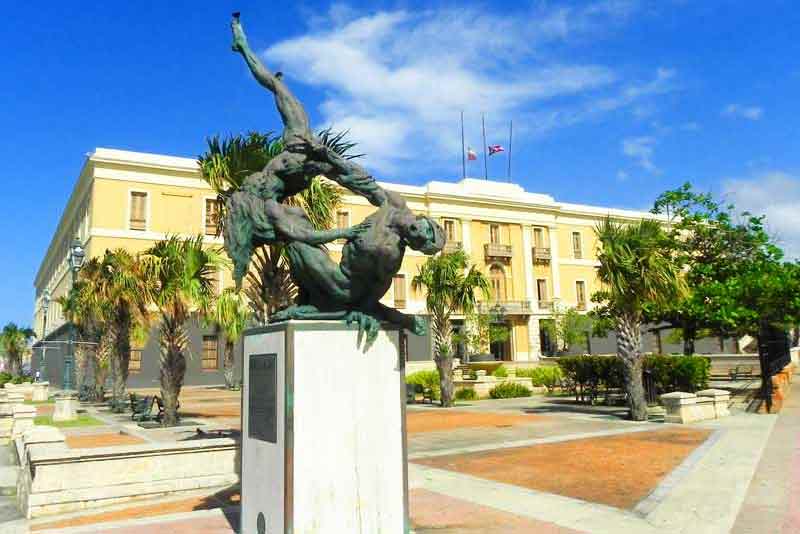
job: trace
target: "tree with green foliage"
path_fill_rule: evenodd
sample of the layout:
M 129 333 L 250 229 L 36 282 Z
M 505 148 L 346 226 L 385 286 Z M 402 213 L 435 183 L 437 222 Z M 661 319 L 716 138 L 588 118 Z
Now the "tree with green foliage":
M 213 280 L 219 268 L 225 265 L 221 252 L 215 249 L 206 249 L 203 245 L 203 236 L 184 238 L 171 236 L 147 249 L 143 256 L 149 276 L 158 289 L 154 291 L 152 301 L 158 310 L 160 345 L 160 374 L 161 398 L 164 404 L 164 417 L 162 423 L 168 427 L 178 423 L 178 401 L 186 372 L 186 358 L 189 354 L 190 343 L 186 325 L 190 319 L 205 319 L 211 316 L 213 305 Z
M 225 200 L 241 188 L 246 177 L 261 170 L 275 157 L 283 151 L 283 140 L 268 133 L 251 132 L 246 135 L 237 135 L 224 139 L 213 137 L 207 140 L 208 150 L 197 159 L 203 179 L 217 192 L 219 202 L 218 233 L 222 231 L 221 225 L 224 220 Z M 292 304 L 297 294 L 297 289 L 292 282 L 289 265 L 282 244 L 259 247 L 255 252 L 252 268 L 247 274 L 245 292 L 257 321 L 264 324 L 270 315 Z M 285 203 L 303 209 L 314 227 L 319 230 L 332 228 L 334 217 L 341 200 L 341 194 L 338 186 L 320 177 L 314 177 L 307 188 L 295 195 L 286 199 Z M 355 145 L 345 139 L 346 132 L 336 133 L 327 128 L 317 135 L 324 145 L 348 159 L 361 156 L 348 154 Z
M 244 297 L 232 288 L 226 288 L 216 300 L 214 308 L 213 320 L 223 334 L 225 345 L 223 365 L 225 382 L 228 388 L 233 387 L 233 373 L 235 344 L 241 337 L 251 315 L 250 309 Z
M 573 307 L 567 307 L 557 304 L 553 308 L 552 320 L 544 322 L 542 322 L 543 327 L 548 333 L 550 337 L 555 343 L 558 351 L 568 351 L 570 347 L 586 340 L 586 336 L 591 334 L 593 327 L 593 322 L 591 316 L 585 313 L 581 313 Z
M 149 321 L 148 306 L 155 288 L 149 278 L 139 257 L 122 248 L 113 250 L 106 250 L 102 258 L 88 260 L 79 272 L 76 290 L 80 293 L 73 296 L 76 315 L 86 313 L 86 318 L 77 318 L 77 323 L 91 330 L 98 329 L 93 335 L 100 335 L 100 358 L 108 351 L 113 381 L 114 410 L 122 409 L 126 395 L 132 337 L 145 337 Z M 91 316 L 93 324 L 87 322 Z
M 720 336 L 737 335 L 748 328 L 738 320 L 749 313 L 737 307 L 734 301 L 721 295 L 723 288 L 735 289 L 742 280 L 763 267 L 780 263 L 782 252 L 772 242 L 764 226 L 764 218 L 745 212 L 737 214 L 733 205 L 723 205 L 715 200 L 712 195 L 695 192 L 690 183 L 660 195 L 654 204 L 653 213 L 666 215 L 668 220 L 668 245 L 674 252 L 676 260 L 684 271 L 689 290 L 682 298 L 647 307 L 647 320 L 657 323 L 665 322 L 682 333 L 685 355 L 693 355 L 695 341 L 704 329 Z M 711 299 L 716 299 L 716 305 L 708 306 Z
M 488 352 L 492 343 L 498 342 L 502 343 L 508 340 L 510 336 L 510 332 L 508 327 L 503 321 L 502 313 L 484 313 L 480 312 L 476 309 L 473 313 L 466 317 L 464 329 L 461 333 L 453 334 L 454 343 L 463 343 L 468 355 L 480 354 Z
M 453 313 L 459 312 L 468 315 L 473 314 L 477 303 L 476 292 L 482 294 L 485 299 L 489 298 L 490 288 L 488 278 L 474 265 L 470 265 L 466 255 L 462 250 L 449 254 L 441 254 L 427 258 L 412 281 L 412 287 L 416 290 L 426 289 L 426 306 L 431 318 L 431 327 L 434 340 L 434 358 L 439 375 L 441 388 L 441 406 L 452 407 L 454 398 L 454 390 L 452 377 L 453 351 L 453 330 L 450 318 Z
M 5 352 L 6 364 L 9 373 L 15 376 L 20 375 L 23 356 L 29 344 L 36 336 L 34 331 L 28 327 L 21 327 L 12 322 L 8 322 L 0 333 L 0 344 Z
M 645 310 L 649 305 L 665 306 L 669 301 L 684 297 L 686 286 L 678 264 L 674 260 L 667 236 L 659 221 L 645 220 L 629 224 L 619 223 L 606 217 L 595 229 L 599 244 L 599 261 L 598 276 L 605 289 L 594 294 L 592 300 L 601 305 L 593 314 L 613 322 L 617 337 L 617 351 L 624 364 L 624 378 L 632 420 L 647 420 L 647 405 L 642 381 L 643 357 L 641 350 L 641 326 L 645 318 Z

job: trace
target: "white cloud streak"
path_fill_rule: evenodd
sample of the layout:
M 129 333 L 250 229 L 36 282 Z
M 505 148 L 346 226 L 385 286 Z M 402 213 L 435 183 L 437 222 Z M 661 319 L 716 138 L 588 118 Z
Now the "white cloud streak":
M 741 210 L 747 210 L 756 215 L 766 215 L 766 226 L 790 259 L 800 259 L 800 212 L 797 208 L 800 203 L 800 177 L 781 171 L 771 171 L 759 174 L 750 178 L 728 179 L 723 182 L 723 193 Z
M 635 160 L 638 165 L 648 172 L 656 174 L 660 172 L 653 162 L 654 148 L 656 142 L 656 138 L 651 136 L 641 136 L 643 137 L 627 138 L 622 141 L 622 153 L 627 156 Z
M 730 104 L 721 111 L 723 116 L 735 118 L 741 118 L 754 121 L 757 121 L 761 119 L 763 115 L 763 108 L 756 106 L 744 106 L 737 104 Z
M 487 132 L 507 131 L 507 120 L 513 117 L 515 139 L 584 121 L 669 90 L 675 72 L 661 67 L 650 80 L 624 82 L 613 68 L 603 65 L 560 61 L 552 50 L 576 40 L 590 43 L 627 20 L 638 6 L 634 0 L 606 0 L 580 7 L 540 7 L 524 13 L 494 13 L 471 8 L 439 9 L 413 12 L 401 10 L 363 14 L 345 5 L 335 5 L 325 17 L 314 17 L 306 34 L 277 43 L 263 53 L 268 63 L 296 80 L 322 90 L 324 97 L 320 109 L 323 125 L 351 131 L 351 137 L 368 156 L 364 163 L 384 174 L 397 175 L 412 167 L 435 169 L 460 154 L 459 113 L 463 109 L 467 116 L 467 143 L 479 147 L 479 114 L 487 113 Z M 502 142 L 494 136 L 486 142 Z

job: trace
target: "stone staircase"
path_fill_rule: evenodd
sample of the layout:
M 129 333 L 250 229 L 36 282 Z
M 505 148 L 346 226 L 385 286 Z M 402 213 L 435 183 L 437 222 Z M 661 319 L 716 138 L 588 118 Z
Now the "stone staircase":
M 19 468 L 16 462 L 16 454 L 10 446 L 0 447 L 0 533 L 5 534 L 19 534 L 28 533 L 28 522 L 22 516 L 17 507 L 16 498 L 16 489 L 17 477 Z

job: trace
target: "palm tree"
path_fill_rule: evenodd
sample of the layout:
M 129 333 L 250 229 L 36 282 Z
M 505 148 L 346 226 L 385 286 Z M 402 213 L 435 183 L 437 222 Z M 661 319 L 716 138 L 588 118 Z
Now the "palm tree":
M 215 136 L 207 140 L 208 150 L 198 160 L 203 179 L 217 192 L 220 209 L 218 233 L 224 220 L 225 200 L 239 189 L 247 176 L 262 169 L 269 161 L 283 150 L 282 139 L 269 133 L 250 132 L 246 135 L 236 135 L 223 140 Z M 270 245 L 256 249 L 253 269 L 248 273 L 245 291 L 257 321 L 265 324 L 269 315 L 291 304 L 296 296 L 297 290 L 292 283 L 288 263 L 281 245 Z M 312 224 L 316 229 L 328 229 L 333 225 L 335 212 L 341 200 L 340 190 L 335 184 L 315 176 L 307 188 L 297 195 L 286 199 L 285 203 L 303 208 Z M 329 128 L 318 133 L 321 142 L 337 153 L 349 159 L 360 156 L 347 154 L 355 145 L 344 139 L 347 132 L 334 134 Z
M 10 374 L 15 375 L 20 375 L 23 354 L 31 340 L 36 337 L 34 331 L 28 327 L 20 327 L 13 322 L 9 322 L 0 333 L 0 343 L 5 351 L 6 361 Z
M 106 250 L 103 257 L 88 260 L 79 272 L 79 283 L 75 286 L 80 292 L 77 314 L 91 314 L 96 317 L 98 342 L 99 374 L 103 374 L 105 367 L 103 359 L 107 354 L 114 379 L 113 386 L 113 409 L 120 410 L 125 397 L 131 348 L 130 344 L 132 335 L 145 330 L 149 319 L 147 309 L 154 287 L 148 277 L 141 259 L 124 249 Z
M 203 248 L 203 236 L 184 239 L 172 236 L 155 244 L 145 252 L 143 257 L 149 276 L 159 289 L 153 293 L 153 302 L 158 310 L 160 343 L 160 377 L 161 395 L 164 405 L 164 425 L 168 426 L 178 424 L 178 400 L 185 376 L 186 362 L 190 344 L 187 329 L 187 321 L 192 318 L 209 316 L 213 303 L 213 279 L 217 271 L 225 263 L 219 251 Z
M 643 357 L 641 350 L 641 327 L 645 307 L 649 305 L 663 305 L 682 297 L 686 291 L 686 285 L 679 266 L 670 253 L 666 240 L 666 235 L 660 223 L 652 220 L 645 220 L 632 224 L 619 224 L 606 217 L 595 229 L 599 244 L 599 262 L 598 275 L 605 289 L 593 295 L 593 300 L 604 305 L 597 311 L 599 316 L 607 318 L 614 324 L 617 337 L 617 351 L 623 362 L 625 383 L 632 419 L 638 421 L 647 420 L 647 405 L 642 381 Z
M 213 319 L 223 334 L 225 342 L 224 362 L 223 366 L 226 385 L 230 389 L 233 384 L 234 344 L 240 339 L 248 320 L 251 315 L 249 306 L 241 294 L 237 292 L 232 288 L 226 288 L 217 299 Z
M 453 352 L 453 331 L 450 318 L 453 313 L 460 312 L 466 315 L 472 314 L 476 307 L 476 290 L 488 299 L 490 289 L 488 278 L 473 265 L 469 265 L 467 256 L 462 250 L 449 254 L 442 254 L 428 258 L 411 282 L 414 290 L 427 289 L 426 306 L 431 316 L 432 328 L 434 339 L 434 358 L 439 375 L 441 388 L 441 405 L 446 408 L 453 405 L 453 387 L 452 374 Z

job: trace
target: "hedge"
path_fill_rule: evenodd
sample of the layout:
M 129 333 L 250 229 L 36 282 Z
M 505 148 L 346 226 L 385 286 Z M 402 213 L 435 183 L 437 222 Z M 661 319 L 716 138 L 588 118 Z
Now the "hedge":
M 433 399 L 437 401 L 440 397 L 440 384 L 439 375 L 437 370 L 421 370 L 407 375 L 405 380 L 407 384 L 413 384 L 418 386 L 421 388 L 431 388 Z
M 560 385 L 564 375 L 563 374 L 560 367 L 552 366 L 542 366 L 531 368 L 517 368 L 516 373 L 517 377 L 531 378 L 533 387 L 546 387 L 548 391 L 552 391 L 556 387 Z
M 531 396 L 532 392 L 530 389 L 523 385 L 512 382 L 503 382 L 490 390 L 489 394 L 492 399 L 527 397 Z
M 477 394 L 475 390 L 471 388 L 460 388 L 455 391 L 455 396 L 454 394 L 456 400 L 477 400 Z
M 558 364 L 564 376 L 564 385 L 575 391 L 576 399 L 593 401 L 601 390 L 624 389 L 623 362 L 618 356 L 585 356 L 559 357 Z M 683 356 L 653 355 L 644 358 L 644 371 L 651 373 L 657 394 L 675 391 L 693 392 L 707 387 L 710 371 L 710 359 L 698 356 Z

